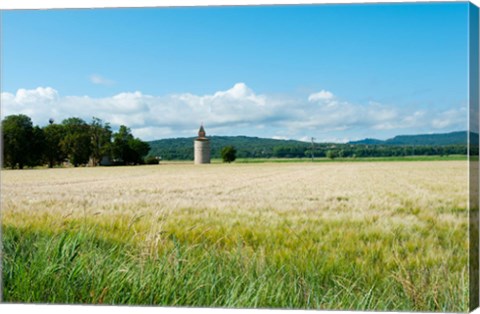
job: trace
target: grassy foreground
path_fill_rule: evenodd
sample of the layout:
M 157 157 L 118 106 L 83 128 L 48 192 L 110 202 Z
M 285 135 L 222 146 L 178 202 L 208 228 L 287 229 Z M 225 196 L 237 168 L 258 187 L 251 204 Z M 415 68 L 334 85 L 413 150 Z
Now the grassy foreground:
M 468 300 L 467 181 L 466 162 L 450 162 L 415 163 L 280 165 L 212 165 L 205 167 L 182 165 L 114 168 L 8 171 L 2 172 L 3 292 L 5 302 L 26 302 L 184 305 L 192 306 L 261 307 L 380 310 L 467 311 Z

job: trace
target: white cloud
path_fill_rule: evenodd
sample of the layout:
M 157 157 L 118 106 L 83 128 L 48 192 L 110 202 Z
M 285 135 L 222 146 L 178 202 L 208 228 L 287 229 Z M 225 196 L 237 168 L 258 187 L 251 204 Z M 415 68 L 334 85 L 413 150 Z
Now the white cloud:
M 377 103 L 356 104 L 342 100 L 325 90 L 300 98 L 277 97 L 256 93 L 244 83 L 237 83 L 232 88 L 204 95 L 197 95 L 188 93 L 159 96 L 148 95 L 139 91 L 119 93 L 110 97 L 94 98 L 87 96 L 62 96 L 52 87 L 40 87 L 32 90 L 20 89 L 14 94 L 5 92 L 1 94 L 3 116 L 22 113 L 30 116 L 35 124 L 46 125 L 50 117 L 59 122 L 68 117 L 79 117 L 89 122 L 93 116 L 111 123 L 114 129 L 122 124 L 129 126 L 135 135 L 146 140 L 168 137 L 184 137 L 195 136 L 201 121 L 205 124 L 207 135 L 246 135 L 275 138 L 309 138 L 314 135 L 318 140 L 335 139 L 342 142 L 346 137 L 355 138 L 360 131 L 364 134 L 374 134 L 379 131 L 386 132 L 403 133 L 407 130 L 437 131 L 451 129 L 466 129 L 467 115 L 465 108 L 456 108 L 438 112 L 431 109 L 417 109 L 412 111 L 396 106 Z
M 307 136 L 303 136 L 297 139 L 297 140 L 305 142 L 311 142 L 312 138 L 312 137 Z M 316 139 L 313 140 L 316 141 Z
M 9 101 L 13 101 L 19 105 L 27 105 L 38 102 L 38 101 L 47 102 L 55 101 L 58 97 L 58 92 L 54 89 L 50 87 L 37 87 L 39 88 L 29 90 L 25 89 L 21 89 L 17 90 L 16 94 L 2 93 L 2 99 Z
M 167 127 L 156 127 L 152 126 L 154 127 L 149 127 L 137 128 L 133 130 L 133 135 L 140 138 L 145 139 L 145 138 L 152 139 L 161 138 L 176 137 L 176 135 L 171 128 Z M 191 134 L 190 134 L 186 136 L 191 136 Z
M 318 139 L 318 142 L 329 143 L 347 143 L 352 140 L 351 138 L 343 137 L 325 137 Z
M 113 85 L 116 83 L 114 81 L 101 76 L 97 74 L 92 74 L 89 78 L 91 83 L 98 85 L 102 85 L 109 86 Z
M 308 101 L 312 102 L 321 101 L 329 101 L 333 99 L 334 97 L 333 93 L 330 92 L 325 90 L 321 90 L 320 92 L 314 93 L 309 95 L 308 100 Z
M 20 89 L 14 94 L 5 92 L 1 93 L 2 117 L 11 114 L 24 114 L 32 117 L 34 116 L 43 117 L 47 122 L 49 113 L 53 113 L 56 110 L 55 107 L 59 100 L 59 96 L 57 91 L 50 87 L 38 87 L 38 88 L 29 90 L 25 89 Z
M 467 129 L 467 108 L 461 107 L 463 108 L 446 110 L 446 111 L 438 113 L 431 121 L 431 126 L 435 129 L 442 129 L 457 125 L 462 124 L 464 125 L 464 129 Z

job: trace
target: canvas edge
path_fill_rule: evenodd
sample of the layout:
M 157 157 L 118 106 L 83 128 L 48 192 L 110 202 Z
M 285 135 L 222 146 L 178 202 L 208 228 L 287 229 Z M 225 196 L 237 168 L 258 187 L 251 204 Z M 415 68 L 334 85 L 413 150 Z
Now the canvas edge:
M 470 312 L 479 308 L 480 287 L 479 256 L 479 227 L 480 223 L 479 216 L 479 187 L 480 183 L 479 170 L 479 137 L 480 132 L 479 123 L 480 118 L 479 112 L 479 8 L 476 4 L 469 2 L 468 17 L 468 97 L 469 115 L 468 119 L 469 181 L 469 305 Z M 314 1 L 280 1 L 276 0 L 277 6 L 283 4 L 288 5 L 343 4 L 359 4 L 355 1 L 330 1 L 318 3 Z M 369 4 L 422 3 L 436 3 L 458 2 L 460 1 L 396 0 L 386 2 L 380 1 L 367 1 L 362 4 Z M 139 7 L 157 7 L 208 6 L 208 4 L 192 4 L 188 2 L 180 5 L 156 4 L 150 6 L 143 4 L 138 4 Z M 40 7 L 36 4 L 31 7 L 24 8 L 16 7 L 8 7 L 0 6 L 0 10 L 43 9 L 59 9 L 59 7 Z M 4 304 L 3 306 L 17 307 L 22 306 L 37 309 L 45 306 L 51 309 L 52 305 L 40 304 Z M 2 226 L 0 223 L 0 283 L 3 282 L 2 251 Z M 275 3 L 256 4 L 248 2 L 222 5 L 216 4 L 220 6 L 276 5 Z M 64 310 L 74 308 L 84 310 L 86 306 L 78 305 L 57 305 L 57 309 Z M 2 164 L 3 154 L 3 144 L 0 140 L 0 164 Z M 202 310 L 226 310 L 221 308 L 194 309 L 188 308 L 188 310 L 197 310 L 203 312 Z M 3 299 L 3 285 L 0 284 L 0 304 Z M 362 311 L 345 311 L 341 310 L 337 313 L 362 313 Z M 86 7 L 78 5 L 70 9 L 81 9 Z M 137 7 L 137 5 L 127 5 L 123 8 L 130 8 Z M 318 312 L 330 313 L 336 310 L 325 310 Z M 181 312 L 182 308 L 167 307 L 166 309 L 177 309 Z M 0 85 L 3 85 L 3 77 L 0 77 Z M 0 48 L 0 62 L 3 56 Z M 250 310 L 248 309 L 227 309 L 231 310 Z M 0 222 L 3 213 L 0 209 Z M 100 8 L 110 8 L 108 5 Z M 2 14 L 0 14 L 0 25 L 2 18 Z M 109 307 L 114 310 L 119 307 Z M 90 9 L 96 6 L 89 5 Z M 65 9 L 70 7 L 62 5 Z M 2 34 L 0 30 L 0 43 Z M 390 313 L 400 313 L 398 312 L 386 312 Z
M 469 115 L 469 182 L 469 239 L 469 310 L 472 311 L 479 307 L 479 209 L 479 169 L 478 165 L 479 143 L 479 8 L 470 2 L 468 13 L 468 28 L 469 77 L 468 81 Z

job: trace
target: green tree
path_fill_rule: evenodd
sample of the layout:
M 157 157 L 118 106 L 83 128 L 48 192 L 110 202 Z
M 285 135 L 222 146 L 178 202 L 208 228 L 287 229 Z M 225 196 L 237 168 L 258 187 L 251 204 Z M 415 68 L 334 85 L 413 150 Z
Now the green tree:
M 137 138 L 134 138 L 131 133 L 130 129 L 123 125 L 121 125 L 118 132 L 113 135 L 112 154 L 113 152 L 114 159 L 121 162 L 126 165 L 131 164 L 136 164 L 143 163 L 143 157 L 147 155 L 150 149 L 149 143 L 144 142 Z
M 273 154 L 275 157 L 282 158 L 287 156 L 288 154 L 288 147 L 282 146 L 276 146 L 274 147 L 273 148 Z
M 132 154 L 132 158 L 131 162 L 135 163 L 136 164 L 140 164 L 144 163 L 144 157 L 148 154 L 150 149 L 150 145 L 148 143 L 144 142 L 137 138 L 136 138 L 129 140 L 128 144 L 130 148 L 133 152 Z
M 223 161 L 224 162 L 230 163 L 236 160 L 236 149 L 232 146 L 227 146 L 221 149 L 221 154 Z
M 42 165 L 44 161 L 44 153 L 46 149 L 45 140 L 45 135 L 42 129 L 38 126 L 34 126 L 32 132 L 32 136 L 30 140 L 30 144 L 29 153 L 27 159 L 26 165 L 31 167 L 35 166 Z
M 2 122 L 3 146 L 3 161 L 4 165 L 12 168 L 13 169 L 18 166 L 21 170 L 28 162 L 34 132 L 32 122 L 29 116 L 21 114 L 18 115 L 12 115 L 5 117 Z
M 326 157 L 330 159 L 332 159 L 336 158 L 336 154 L 335 151 L 331 150 L 328 150 L 326 153 Z
M 58 124 L 54 124 L 52 120 L 52 123 L 44 127 L 43 130 L 45 141 L 44 157 L 48 164 L 49 168 L 53 168 L 54 164 L 59 164 L 65 160 L 66 156 L 63 151 L 61 143 L 65 136 L 65 126 Z
M 91 146 L 90 129 L 88 124 L 83 120 L 79 118 L 74 117 L 63 120 L 62 123 L 65 128 L 65 136 L 61 142 L 62 148 L 64 152 L 68 157 L 71 163 L 76 167 L 81 164 L 86 164 L 89 160 L 91 152 Z
M 109 123 L 104 123 L 100 118 L 93 117 L 90 126 L 91 148 L 91 157 L 93 166 L 97 166 L 101 160 L 104 155 L 110 155 L 111 145 L 111 141 L 112 133 Z
M 123 163 L 126 165 L 131 158 L 132 153 L 127 143 L 132 139 L 133 139 L 133 135 L 131 134 L 130 129 L 123 125 L 121 125 L 118 132 L 113 135 L 112 151 L 114 159 Z

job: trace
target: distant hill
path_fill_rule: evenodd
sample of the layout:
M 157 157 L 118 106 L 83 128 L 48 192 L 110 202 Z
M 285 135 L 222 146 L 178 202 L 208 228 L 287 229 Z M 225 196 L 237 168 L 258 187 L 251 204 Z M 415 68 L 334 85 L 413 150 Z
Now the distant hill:
M 368 145 L 380 145 L 385 144 L 385 141 L 376 139 L 368 138 L 365 139 L 357 141 L 352 141 L 347 143 L 350 144 Z
M 314 157 L 324 157 L 328 155 L 328 151 L 332 151 L 334 155 L 341 157 L 369 157 L 419 155 L 466 154 L 467 131 L 442 134 L 402 135 L 387 140 L 367 139 L 344 144 L 332 143 L 314 143 Z M 310 143 L 294 140 L 284 140 L 242 136 L 210 136 L 212 158 L 221 158 L 220 152 L 223 147 L 230 145 L 234 146 L 237 151 L 237 158 L 309 158 L 312 154 L 312 147 Z M 194 137 L 187 138 L 174 138 L 157 140 L 149 142 L 151 148 L 149 154 L 151 156 L 159 156 L 164 160 L 193 160 L 193 145 Z
M 282 140 L 242 136 L 210 136 L 211 152 L 213 158 L 220 158 L 220 152 L 223 147 L 230 145 L 234 146 L 237 151 L 237 156 L 246 158 L 250 157 L 259 158 L 272 156 L 276 148 L 283 146 L 304 148 L 309 143 L 293 140 Z M 188 138 L 176 138 L 156 140 L 149 142 L 151 149 L 149 155 L 156 156 L 160 156 L 164 159 L 193 159 L 193 144 L 195 137 Z
M 409 135 L 400 135 L 390 139 L 385 140 L 371 139 L 367 139 L 356 141 L 349 142 L 349 144 L 376 145 L 390 145 L 394 146 L 417 145 L 421 146 L 424 145 L 438 146 L 453 145 L 467 145 L 467 131 L 459 131 L 457 132 L 446 133 L 440 134 L 431 134 Z

